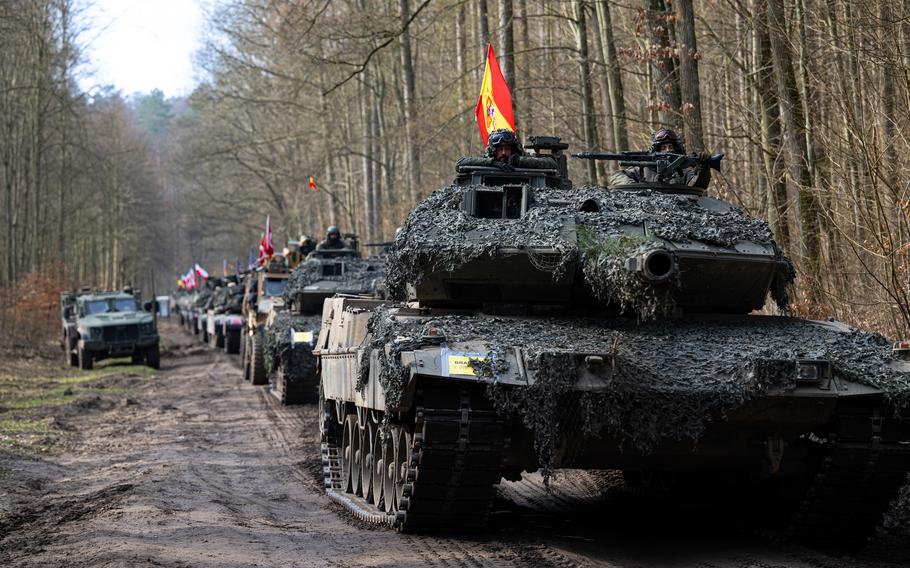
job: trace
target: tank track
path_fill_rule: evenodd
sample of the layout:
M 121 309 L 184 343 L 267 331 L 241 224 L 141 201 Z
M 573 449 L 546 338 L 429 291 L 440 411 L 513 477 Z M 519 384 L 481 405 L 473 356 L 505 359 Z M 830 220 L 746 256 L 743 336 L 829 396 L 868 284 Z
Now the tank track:
M 836 549 L 854 549 L 862 547 L 880 524 L 889 505 L 907 481 L 907 475 L 910 470 L 910 446 L 894 443 L 886 443 L 881 440 L 881 413 L 876 410 L 867 418 L 872 424 L 872 438 L 867 441 L 842 441 L 832 434 L 828 440 L 816 474 L 810 483 L 804 499 L 791 519 L 788 532 L 798 540 L 812 544 Z
M 343 491 L 340 452 L 340 437 L 331 411 L 325 411 L 323 419 L 323 460 L 326 488 L 329 495 L 363 521 L 394 526 L 400 531 L 410 533 L 438 531 L 478 530 L 487 523 L 495 495 L 495 486 L 499 483 L 508 440 L 504 423 L 480 390 L 435 386 L 420 388 L 416 394 L 417 405 L 415 412 L 405 478 L 402 485 L 402 495 L 393 513 L 383 512 L 362 498 Z

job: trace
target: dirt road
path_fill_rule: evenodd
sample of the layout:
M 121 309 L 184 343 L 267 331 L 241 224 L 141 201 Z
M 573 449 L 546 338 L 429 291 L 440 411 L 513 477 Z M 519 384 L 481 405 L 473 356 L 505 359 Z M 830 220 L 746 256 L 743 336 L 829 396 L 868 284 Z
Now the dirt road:
M 491 529 L 471 536 L 412 536 L 361 524 L 324 496 L 313 406 L 283 408 L 262 389 L 244 383 L 234 357 L 210 351 L 172 325 L 163 324 L 165 349 L 161 372 L 154 377 L 108 377 L 108 389 L 121 388 L 127 395 L 81 399 L 55 412 L 54 423 L 67 434 L 67 445 L 50 458 L 25 457 L 0 452 L 0 566 L 467 566 L 742 567 L 901 566 L 907 554 L 874 549 L 860 557 L 837 557 L 780 542 L 742 526 L 743 513 L 732 503 L 668 508 L 667 504 L 609 491 L 616 480 L 608 474 L 567 473 L 556 480 L 555 491 L 548 495 L 537 477 L 503 485 Z

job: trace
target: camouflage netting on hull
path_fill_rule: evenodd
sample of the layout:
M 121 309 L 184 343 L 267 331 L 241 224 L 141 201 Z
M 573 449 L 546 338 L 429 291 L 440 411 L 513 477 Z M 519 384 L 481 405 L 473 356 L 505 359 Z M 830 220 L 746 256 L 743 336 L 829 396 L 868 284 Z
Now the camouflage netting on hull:
M 320 260 L 316 259 L 309 259 L 302 263 L 290 273 L 283 295 L 286 304 L 299 293 L 304 293 L 307 286 L 320 282 L 337 282 L 339 292 L 351 294 L 375 294 L 378 286 L 382 285 L 381 281 L 384 275 L 385 259 L 373 257 L 369 258 L 362 258 L 344 257 L 346 258 Z M 325 275 L 323 269 L 324 264 L 337 262 L 344 262 L 344 272 L 340 275 Z
M 321 315 L 300 315 L 289 312 L 281 312 L 275 318 L 271 326 L 265 327 L 264 352 L 266 372 L 270 375 L 276 372 L 278 366 L 283 366 L 286 373 L 293 377 L 307 377 L 312 375 L 315 371 L 317 359 L 312 352 L 312 345 L 298 344 L 291 348 L 291 329 L 298 331 L 313 331 L 314 340 L 318 333 L 321 322 Z
M 391 407 L 399 401 L 408 377 L 408 370 L 400 364 L 399 352 L 441 343 L 441 338 L 427 337 L 426 328 L 435 327 L 448 342 L 479 341 L 489 345 L 489 362 L 474 366 L 481 374 L 494 379 L 513 347 L 522 347 L 527 355 L 526 368 L 533 385 L 522 388 L 503 388 L 493 382 L 487 393 L 503 411 L 518 416 L 533 433 L 541 467 L 546 474 L 562 437 L 568 434 L 605 435 L 615 437 L 623 447 L 645 453 L 653 452 L 659 443 L 669 440 L 698 442 L 710 421 L 717 421 L 773 387 L 794 388 L 796 359 L 830 359 L 837 376 L 881 389 L 899 413 L 910 403 L 910 375 L 891 368 L 890 342 L 878 334 L 839 330 L 830 325 L 790 318 L 756 316 L 734 321 L 663 321 L 642 325 L 626 320 L 550 319 L 507 318 L 476 316 L 443 316 L 405 322 L 390 316 L 389 308 L 377 309 L 369 323 L 371 347 L 379 350 L 379 378 Z M 614 372 L 606 393 L 572 393 L 577 362 L 574 353 L 614 353 Z M 359 374 L 360 385 L 366 384 L 368 365 L 364 357 Z
M 706 208 L 694 195 L 668 194 L 650 190 L 622 191 L 587 186 L 570 190 L 533 189 L 532 205 L 520 219 L 496 219 L 476 218 L 463 212 L 461 206 L 464 194 L 470 187 L 448 186 L 433 193 L 411 212 L 389 255 L 387 279 L 390 297 L 404 300 L 407 284 L 421 281 L 429 272 L 444 271 L 453 272 L 474 259 L 502 254 L 501 249 L 551 248 L 558 251 L 559 259 L 546 262 L 556 278 L 571 262 L 579 260 L 588 283 L 600 301 L 634 309 L 643 320 L 672 311 L 673 282 L 661 289 L 634 278 L 623 266 L 627 258 L 658 246 L 657 238 L 678 242 L 695 241 L 728 248 L 743 240 L 771 246 L 786 268 L 779 271 L 772 286 L 772 297 L 783 311 L 787 305 L 786 288 L 795 276 L 792 266 L 774 242 L 771 230 L 765 221 L 749 217 L 736 207 Z M 622 226 L 646 227 L 648 237 L 632 236 L 622 231 Z M 568 220 L 575 222 L 578 238 L 566 238 L 561 234 Z

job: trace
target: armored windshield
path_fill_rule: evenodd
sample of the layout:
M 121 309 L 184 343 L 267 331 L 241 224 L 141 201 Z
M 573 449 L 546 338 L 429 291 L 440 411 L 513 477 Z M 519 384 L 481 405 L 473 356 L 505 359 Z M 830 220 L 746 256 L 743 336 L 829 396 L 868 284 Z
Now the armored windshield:
M 110 299 L 100 299 L 87 301 L 84 305 L 84 315 L 90 315 L 113 312 L 123 312 L 138 311 L 138 306 L 137 301 L 133 298 L 114 298 Z
M 131 298 L 119 298 L 112 300 L 113 307 L 113 311 L 118 312 L 139 311 L 138 305 L 135 299 Z
M 287 279 L 265 279 L 264 283 L 265 285 L 265 296 L 269 297 L 274 296 L 281 296 L 284 290 L 287 283 Z
M 110 307 L 107 300 L 93 300 L 85 303 L 84 306 L 85 315 L 90 315 L 104 313 L 110 311 Z

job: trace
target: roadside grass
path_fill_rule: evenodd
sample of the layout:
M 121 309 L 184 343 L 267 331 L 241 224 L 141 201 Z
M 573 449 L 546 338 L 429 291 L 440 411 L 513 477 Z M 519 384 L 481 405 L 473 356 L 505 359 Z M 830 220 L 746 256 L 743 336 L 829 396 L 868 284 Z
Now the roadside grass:
M 62 408 L 78 402 L 81 398 L 102 395 L 106 396 L 125 397 L 131 392 L 129 388 L 105 384 L 105 380 L 114 377 L 133 377 L 148 378 L 156 376 L 156 371 L 145 366 L 130 364 L 129 359 L 115 359 L 101 362 L 92 371 L 80 371 L 50 362 L 35 375 L 22 377 L 6 375 L 0 376 L 0 451 L 29 454 L 47 453 L 64 434 L 55 418 L 60 413 Z

